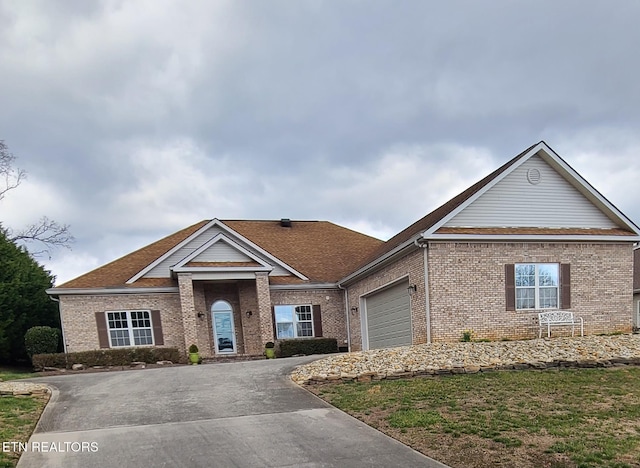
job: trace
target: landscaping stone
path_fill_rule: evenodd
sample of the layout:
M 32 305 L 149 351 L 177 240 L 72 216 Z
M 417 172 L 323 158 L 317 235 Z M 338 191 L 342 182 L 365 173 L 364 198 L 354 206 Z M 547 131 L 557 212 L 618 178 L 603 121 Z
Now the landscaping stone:
M 6 381 L 4 382 L 0 382 L 0 396 L 28 396 L 32 394 L 40 394 L 49 393 L 47 385 L 28 382 L 18 381 Z
M 626 335 L 547 338 L 521 341 L 437 343 L 351 353 L 333 356 L 295 368 L 291 380 L 300 384 L 312 381 L 326 382 L 328 374 L 340 375 L 341 381 L 352 381 L 360 378 L 373 380 L 396 379 L 431 374 L 448 375 L 455 373 L 491 372 L 497 370 L 511 370 L 588 367 L 603 367 L 633 365 L 640 365 L 640 335 Z M 318 381 L 311 376 L 323 375 L 325 379 Z
M 72 370 L 76 371 L 80 370 L 84 370 L 85 368 L 86 367 L 82 364 L 78 363 L 72 365 Z

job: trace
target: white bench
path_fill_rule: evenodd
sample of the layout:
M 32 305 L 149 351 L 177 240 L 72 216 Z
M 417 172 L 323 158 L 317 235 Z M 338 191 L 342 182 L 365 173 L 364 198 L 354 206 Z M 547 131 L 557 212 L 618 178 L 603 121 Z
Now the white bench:
M 575 327 L 578 323 L 580 327 L 581 336 L 584 336 L 584 325 L 582 317 L 574 317 L 573 312 L 569 311 L 556 310 L 554 311 L 542 312 L 538 314 L 539 324 L 539 338 L 541 338 L 543 328 L 546 326 L 547 330 L 547 336 L 550 337 L 551 326 L 572 326 L 572 335 L 574 337 Z

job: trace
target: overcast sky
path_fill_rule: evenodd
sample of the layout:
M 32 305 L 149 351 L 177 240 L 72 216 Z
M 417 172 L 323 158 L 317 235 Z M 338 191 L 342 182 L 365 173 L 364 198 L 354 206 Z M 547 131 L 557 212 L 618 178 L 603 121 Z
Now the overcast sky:
M 202 219 L 326 219 L 385 240 L 533 144 L 543 140 L 638 225 L 640 218 L 640 1 L 399 1 L 209 0 L 172 1 L 0 0 L 0 135 L 29 177 L 0 203 L 0 223 L 17 229 L 45 215 L 69 226 L 77 240 L 70 251 L 61 248 L 40 261 L 57 276 L 59 284 Z

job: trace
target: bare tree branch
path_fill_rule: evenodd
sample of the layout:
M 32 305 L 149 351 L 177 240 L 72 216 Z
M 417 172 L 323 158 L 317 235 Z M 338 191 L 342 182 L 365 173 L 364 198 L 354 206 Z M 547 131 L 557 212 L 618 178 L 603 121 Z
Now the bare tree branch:
M 2 179 L 2 183 L 0 185 L 0 201 L 4 198 L 6 192 L 15 188 L 26 178 L 26 172 L 23 170 L 14 168 L 13 164 L 15 160 L 15 156 L 9 152 L 7 145 L 4 142 L 4 140 L 0 140 L 0 179 Z
M 58 247 L 70 248 L 70 246 L 75 240 L 71 233 L 68 225 L 63 225 L 44 216 L 36 223 L 32 224 L 21 230 L 15 231 L 9 227 L 5 227 L 0 222 L 0 231 L 11 241 L 26 247 L 33 244 L 44 248 L 36 251 L 28 250 L 33 257 L 45 254 L 50 255 L 52 250 Z M 10 152 L 4 140 L 0 140 L 0 202 L 7 192 L 19 186 L 26 177 L 26 173 L 23 169 L 14 168 L 15 156 Z
M 71 233 L 68 225 L 62 225 L 53 220 L 51 220 L 44 215 L 37 223 L 30 225 L 24 229 L 16 232 L 9 228 L 5 229 L 8 239 L 15 243 L 25 243 L 23 244 L 35 243 L 46 248 L 39 251 L 30 251 L 33 256 L 45 254 L 50 255 L 52 249 L 59 247 L 69 248 L 75 239 Z

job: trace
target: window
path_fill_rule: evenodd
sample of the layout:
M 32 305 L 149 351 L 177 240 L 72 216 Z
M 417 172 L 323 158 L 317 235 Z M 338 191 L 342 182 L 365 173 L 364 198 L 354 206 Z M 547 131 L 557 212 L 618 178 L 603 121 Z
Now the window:
M 139 311 L 121 311 L 107 312 L 106 314 L 110 343 L 111 347 L 154 345 L 150 311 L 145 310 Z
M 275 305 L 276 331 L 277 339 L 289 338 L 314 337 L 312 305 Z
M 559 300 L 559 264 L 515 264 L 515 293 L 516 309 L 553 309 L 558 308 Z

